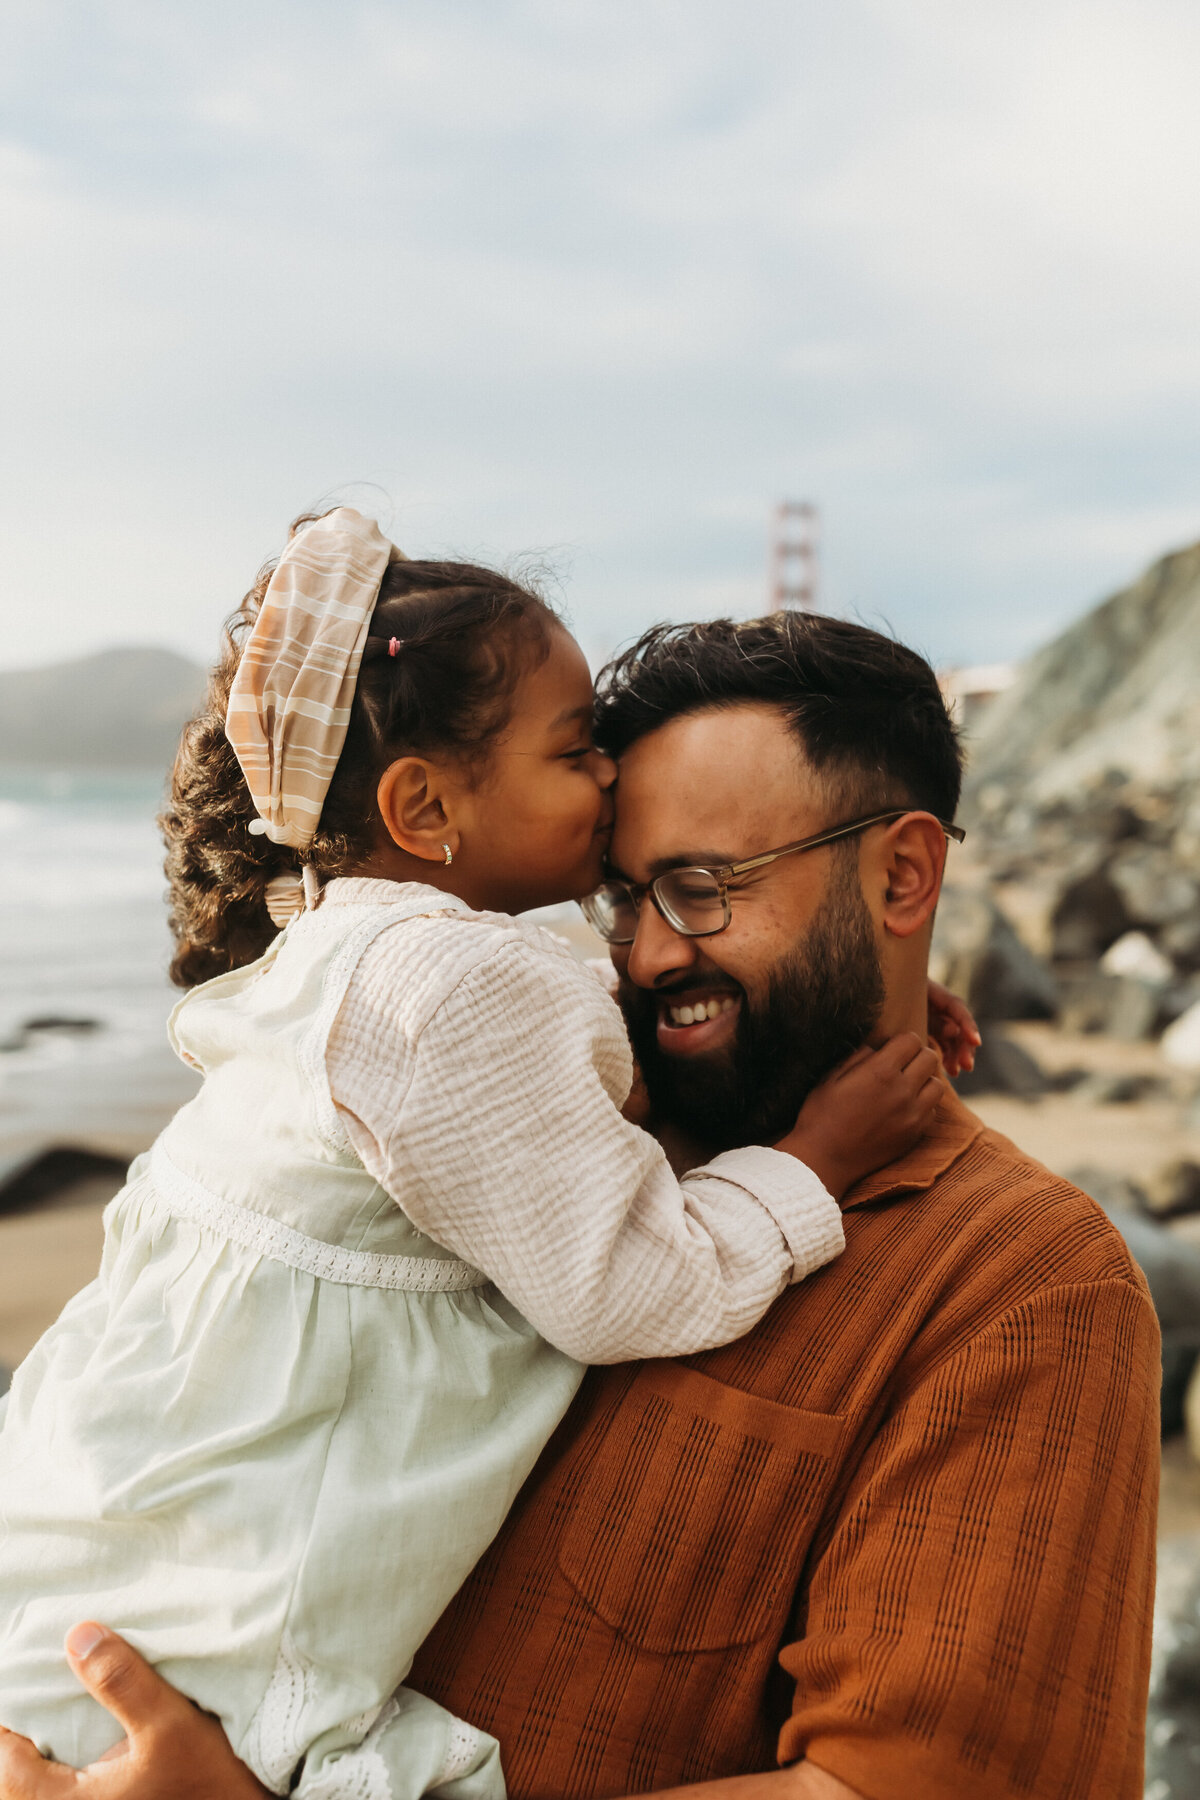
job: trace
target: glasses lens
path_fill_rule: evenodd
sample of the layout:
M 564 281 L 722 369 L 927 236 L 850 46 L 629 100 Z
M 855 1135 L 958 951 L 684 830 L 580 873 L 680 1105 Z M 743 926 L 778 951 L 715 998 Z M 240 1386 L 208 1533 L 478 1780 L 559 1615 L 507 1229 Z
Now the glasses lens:
M 709 871 L 697 867 L 672 871 L 658 878 L 654 885 L 654 894 L 667 921 L 677 930 L 687 935 L 708 935 L 723 929 L 729 920 L 718 879 Z
M 627 887 L 623 883 L 612 882 L 605 884 L 580 904 L 585 917 L 595 932 L 609 943 L 628 943 L 633 941 L 637 928 L 637 908 Z

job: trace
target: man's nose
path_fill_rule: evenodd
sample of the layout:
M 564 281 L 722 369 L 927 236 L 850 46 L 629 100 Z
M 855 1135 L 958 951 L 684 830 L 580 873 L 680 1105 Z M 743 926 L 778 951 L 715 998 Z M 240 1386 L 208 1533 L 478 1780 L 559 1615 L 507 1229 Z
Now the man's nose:
M 665 976 L 690 970 L 697 962 L 700 954 L 696 940 L 680 935 L 667 924 L 647 893 L 640 904 L 636 934 L 630 949 L 628 965 L 629 978 L 638 986 L 651 989 Z

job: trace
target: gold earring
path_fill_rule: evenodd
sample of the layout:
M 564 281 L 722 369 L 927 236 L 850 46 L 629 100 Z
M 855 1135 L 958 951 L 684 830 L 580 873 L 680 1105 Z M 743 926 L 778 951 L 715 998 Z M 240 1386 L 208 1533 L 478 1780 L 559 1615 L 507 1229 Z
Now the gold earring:
M 447 843 L 441 844 L 445 854 L 444 860 L 447 867 L 453 863 L 453 853 L 450 847 Z

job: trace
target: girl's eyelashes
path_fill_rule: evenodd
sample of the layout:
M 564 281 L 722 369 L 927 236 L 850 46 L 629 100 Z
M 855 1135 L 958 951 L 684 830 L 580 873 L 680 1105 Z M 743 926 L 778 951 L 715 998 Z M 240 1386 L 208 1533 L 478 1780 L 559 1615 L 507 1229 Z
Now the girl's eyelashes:
M 574 748 L 561 754 L 561 759 L 568 760 L 580 760 L 593 752 L 593 746 L 589 744 Z

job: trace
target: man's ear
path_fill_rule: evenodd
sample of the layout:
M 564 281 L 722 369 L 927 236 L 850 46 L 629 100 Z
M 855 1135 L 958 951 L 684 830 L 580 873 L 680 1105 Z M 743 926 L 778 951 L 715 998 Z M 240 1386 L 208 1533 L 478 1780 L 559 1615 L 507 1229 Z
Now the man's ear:
M 947 849 L 945 834 L 936 818 L 927 812 L 911 812 L 905 814 L 887 829 L 883 849 L 883 873 L 886 884 L 882 910 L 882 922 L 886 933 L 898 938 L 908 938 L 924 927 L 932 916 L 939 896 Z
M 444 863 L 446 846 L 455 853 L 459 846 L 459 835 L 453 823 L 455 808 L 452 786 L 443 770 L 437 764 L 417 756 L 405 756 L 390 764 L 379 780 L 376 797 L 380 816 L 391 839 L 400 848 L 421 860 Z

